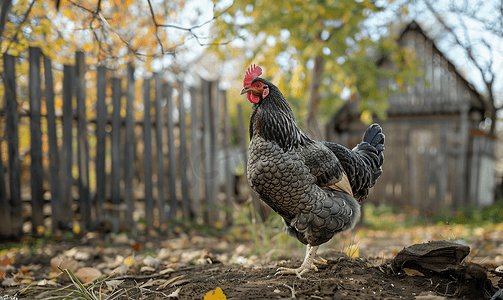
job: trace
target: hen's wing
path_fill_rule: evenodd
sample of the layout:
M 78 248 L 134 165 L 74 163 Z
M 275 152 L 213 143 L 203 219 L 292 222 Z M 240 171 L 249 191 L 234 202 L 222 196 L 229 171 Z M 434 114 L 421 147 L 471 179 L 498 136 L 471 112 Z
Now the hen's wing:
M 381 128 L 378 124 L 373 124 L 365 132 L 362 143 L 358 144 L 352 151 L 339 144 L 327 142 L 321 142 L 335 154 L 347 175 L 353 192 L 353 196 L 360 202 L 366 199 L 370 188 L 374 186 L 378 178 L 382 173 L 382 165 L 384 161 L 384 154 L 383 154 L 385 138 Z
M 333 152 L 328 149 L 322 142 L 314 141 L 302 150 L 301 155 L 303 156 L 305 164 L 309 168 L 309 172 L 316 178 L 316 185 L 322 188 L 327 188 L 348 193 L 350 195 L 354 195 L 347 175 L 343 167 L 338 159 Z

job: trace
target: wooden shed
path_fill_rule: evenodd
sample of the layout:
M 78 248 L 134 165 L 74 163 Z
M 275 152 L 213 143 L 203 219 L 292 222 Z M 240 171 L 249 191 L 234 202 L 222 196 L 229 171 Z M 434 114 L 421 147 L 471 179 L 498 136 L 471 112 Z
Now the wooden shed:
M 381 125 L 386 136 L 384 172 L 369 196 L 369 201 L 376 203 L 385 203 L 397 206 L 418 208 L 425 214 L 433 213 L 442 208 L 454 209 L 463 204 L 472 204 L 481 206 L 493 203 L 495 183 L 494 162 L 495 139 L 478 129 L 484 118 L 484 104 L 482 98 L 471 84 L 467 82 L 424 33 L 416 22 L 412 22 L 404 30 L 400 38 L 400 44 L 416 50 L 419 58 L 423 58 L 426 84 L 423 80 L 418 80 L 417 85 L 407 87 L 406 93 L 390 95 L 389 100 L 388 118 L 384 120 L 377 120 Z M 331 119 L 326 126 L 327 139 L 353 148 L 360 140 L 367 125 L 361 122 L 357 107 L 359 102 L 348 101 Z M 388 61 L 384 59 L 378 63 L 387 68 Z

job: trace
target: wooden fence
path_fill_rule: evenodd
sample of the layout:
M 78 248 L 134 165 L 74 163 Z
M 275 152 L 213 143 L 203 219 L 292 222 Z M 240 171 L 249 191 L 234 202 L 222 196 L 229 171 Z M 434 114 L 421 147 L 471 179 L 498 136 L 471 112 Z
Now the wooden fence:
M 114 229 L 124 226 L 133 229 L 138 218 L 133 216 L 137 208 L 149 228 L 157 228 L 176 216 L 212 223 L 230 221 L 229 212 L 222 207 L 232 208 L 235 196 L 234 178 L 232 166 L 246 161 L 246 135 L 240 107 L 238 116 L 240 148 L 231 148 L 231 133 L 226 92 L 218 89 L 218 82 L 201 81 L 200 88 L 186 87 L 183 82 L 170 83 L 162 80 L 162 74 L 154 74 L 153 78 L 144 79 L 142 87 L 143 121 L 135 120 L 135 89 L 134 68 L 129 64 L 127 68 L 127 89 L 123 91 L 123 78 L 110 78 L 105 67 L 97 67 L 96 88 L 96 103 L 86 108 L 86 68 L 83 52 L 76 52 L 75 66 L 64 66 L 61 95 L 63 112 L 56 116 L 53 71 L 50 59 L 43 56 L 39 48 L 29 48 L 28 113 L 18 110 L 19 89 L 16 85 L 15 63 L 18 58 L 8 55 L 3 55 L 5 96 L 4 113 L 5 131 L 3 137 L 7 144 L 8 166 L 0 165 L 0 236 L 21 236 L 27 221 L 31 221 L 31 229 L 34 233 L 50 226 L 54 229 L 67 228 L 72 221 L 78 221 L 84 229 L 91 229 L 103 220 L 111 221 Z M 22 199 L 21 190 L 27 188 L 22 180 L 19 147 L 19 118 L 28 118 L 30 126 L 30 177 L 31 199 Z M 46 118 L 48 150 L 43 151 L 41 121 Z M 52 224 L 48 224 L 43 208 L 50 203 Z M 88 109 L 96 109 L 96 120 L 87 120 Z M 26 202 L 31 204 L 31 216 L 22 216 Z M 107 87 L 111 83 L 111 115 L 107 99 Z M 184 98 L 190 94 L 190 111 L 186 111 Z M 96 180 L 95 191 L 90 189 L 90 174 Z M 49 156 L 49 168 L 43 166 L 44 154 Z M 94 168 L 90 168 L 90 150 L 94 153 Z M 42 98 L 45 98 L 45 114 L 41 115 Z M 44 77 L 41 76 L 41 61 L 43 57 Z M 75 180 L 72 171 L 78 168 L 78 176 Z M 125 102 L 125 118 L 120 114 Z M 107 172 L 107 159 L 111 164 L 111 171 Z M 177 101 L 173 96 L 173 89 L 177 89 Z M 178 110 L 178 120 L 174 119 L 174 110 Z M 42 94 L 42 79 L 46 88 Z M 90 149 L 90 138 L 94 139 Z M 78 197 L 75 192 L 77 181 Z

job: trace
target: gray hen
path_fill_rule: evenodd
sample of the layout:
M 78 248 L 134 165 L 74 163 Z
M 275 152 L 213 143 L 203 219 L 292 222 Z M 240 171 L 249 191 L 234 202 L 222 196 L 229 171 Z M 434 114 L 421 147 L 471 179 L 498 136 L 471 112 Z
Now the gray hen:
M 306 136 L 298 126 L 288 103 L 278 88 L 270 82 L 259 77 L 262 72 L 260 67 L 253 66 L 248 69 L 244 81 L 244 87 L 240 94 L 247 94 L 248 99 L 253 105 L 249 128 L 251 140 L 249 145 L 250 155 L 247 166 L 247 177 L 252 188 L 260 198 L 282 217 L 288 234 L 307 245 L 306 258 L 298 269 L 279 268 L 277 274 L 295 274 L 299 277 L 311 269 L 316 269 L 313 263 L 319 245 L 325 243 L 338 233 L 353 228 L 360 216 L 360 203 L 367 198 L 369 189 L 374 186 L 378 178 L 382 173 L 384 138 L 381 127 L 377 124 L 371 125 L 364 134 L 363 141 L 352 150 L 335 143 L 315 141 Z

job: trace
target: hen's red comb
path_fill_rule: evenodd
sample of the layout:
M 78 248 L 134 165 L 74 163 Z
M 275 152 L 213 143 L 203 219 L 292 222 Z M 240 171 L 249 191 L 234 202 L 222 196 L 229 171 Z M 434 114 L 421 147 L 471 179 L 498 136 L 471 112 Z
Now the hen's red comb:
M 249 87 L 251 83 L 254 79 L 262 74 L 262 70 L 259 66 L 255 66 L 255 63 L 248 68 L 243 81 L 243 86 L 245 87 Z

